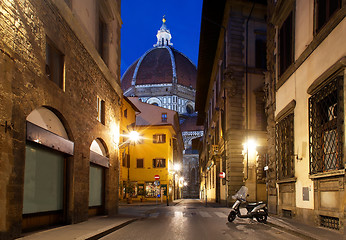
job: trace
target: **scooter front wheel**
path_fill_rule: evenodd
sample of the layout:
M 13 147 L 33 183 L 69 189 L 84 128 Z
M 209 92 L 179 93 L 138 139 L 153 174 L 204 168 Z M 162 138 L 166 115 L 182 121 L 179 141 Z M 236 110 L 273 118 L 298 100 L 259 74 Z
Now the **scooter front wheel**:
M 233 222 L 233 221 L 236 217 L 236 212 L 235 211 L 231 211 L 228 216 L 228 220 L 229 222 Z

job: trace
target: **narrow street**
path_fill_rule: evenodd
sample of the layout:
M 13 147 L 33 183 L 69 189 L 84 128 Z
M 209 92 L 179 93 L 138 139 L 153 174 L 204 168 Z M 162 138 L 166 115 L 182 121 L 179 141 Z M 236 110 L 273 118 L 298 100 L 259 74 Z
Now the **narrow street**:
M 185 239 L 193 240 L 213 239 L 302 239 L 298 237 L 273 227 L 267 224 L 263 224 L 259 223 L 255 220 L 247 219 L 241 219 L 237 218 L 232 224 L 227 221 L 227 217 L 229 210 L 228 208 L 221 208 L 207 207 L 199 200 L 184 200 L 175 206 L 167 206 L 163 205 L 157 206 L 124 206 L 120 208 L 120 214 L 134 216 L 140 219 L 100 239 L 108 240 L 115 239 Z

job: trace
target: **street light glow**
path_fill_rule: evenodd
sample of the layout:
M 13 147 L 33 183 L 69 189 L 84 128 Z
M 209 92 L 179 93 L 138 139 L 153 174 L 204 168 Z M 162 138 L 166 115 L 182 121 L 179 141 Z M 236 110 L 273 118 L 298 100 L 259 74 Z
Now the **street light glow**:
M 131 142 L 135 142 L 139 141 L 140 137 L 139 133 L 136 131 L 131 131 L 129 134 L 129 138 Z
M 181 165 L 179 164 L 174 164 L 174 168 L 173 166 L 174 171 L 176 171 L 176 172 L 181 170 Z

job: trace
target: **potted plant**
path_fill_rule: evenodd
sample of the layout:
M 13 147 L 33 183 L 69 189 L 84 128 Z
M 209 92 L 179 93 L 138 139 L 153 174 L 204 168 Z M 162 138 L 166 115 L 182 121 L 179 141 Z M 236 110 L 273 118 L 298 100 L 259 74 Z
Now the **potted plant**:
M 125 189 L 127 201 L 128 204 L 132 203 L 132 198 L 135 192 L 135 188 L 134 184 L 129 181 L 126 184 Z

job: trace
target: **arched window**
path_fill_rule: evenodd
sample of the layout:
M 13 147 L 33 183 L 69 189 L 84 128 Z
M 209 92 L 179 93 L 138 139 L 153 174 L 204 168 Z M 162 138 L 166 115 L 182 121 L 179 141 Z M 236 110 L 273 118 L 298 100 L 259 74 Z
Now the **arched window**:
M 26 140 L 24 178 L 23 215 L 23 229 L 31 228 L 49 224 L 61 223 L 64 219 L 63 213 L 66 206 L 64 202 L 66 199 L 66 188 L 63 187 L 68 184 L 66 174 L 64 170 L 67 166 L 67 161 L 66 156 L 73 155 L 73 143 L 68 138 L 67 132 L 62 122 L 54 112 L 43 106 L 32 111 L 26 119 L 27 123 Z M 57 219 L 52 222 L 50 220 L 39 222 L 33 220 L 38 214 L 46 217 L 41 219 Z
M 193 112 L 193 108 L 189 103 L 186 107 L 186 111 L 188 114 L 192 114 Z
M 105 172 L 109 165 L 108 151 L 104 143 L 101 139 L 95 139 L 92 143 L 90 147 L 90 157 L 89 180 L 89 216 L 97 215 L 99 214 L 103 214 L 105 194 L 105 184 L 104 186 L 105 178 Z
M 190 180 L 192 184 L 195 183 L 196 179 L 196 177 L 195 168 L 193 168 L 190 173 Z

